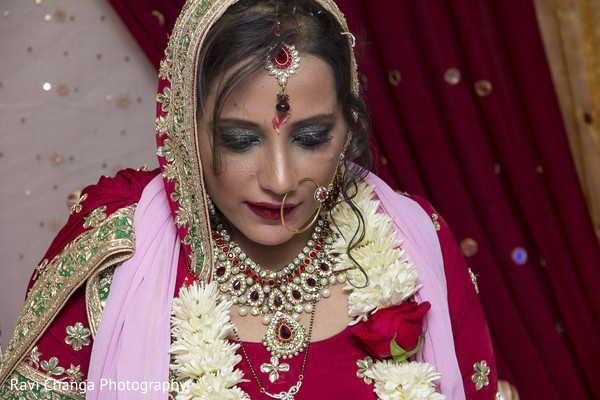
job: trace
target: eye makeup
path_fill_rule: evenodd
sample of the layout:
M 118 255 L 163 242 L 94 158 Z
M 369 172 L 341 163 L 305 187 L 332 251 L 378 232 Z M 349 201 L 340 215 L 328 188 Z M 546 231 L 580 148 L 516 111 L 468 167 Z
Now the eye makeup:
M 309 125 L 311 126 L 306 126 L 299 129 L 297 131 L 292 138 L 292 142 L 300 145 L 307 148 L 315 148 L 322 144 L 329 143 L 332 139 L 330 132 L 332 126 L 314 125 Z
M 243 151 L 261 143 L 261 135 L 256 131 L 251 129 L 235 127 L 230 127 L 221 129 L 221 133 L 219 135 L 219 145 L 227 149 L 235 151 Z

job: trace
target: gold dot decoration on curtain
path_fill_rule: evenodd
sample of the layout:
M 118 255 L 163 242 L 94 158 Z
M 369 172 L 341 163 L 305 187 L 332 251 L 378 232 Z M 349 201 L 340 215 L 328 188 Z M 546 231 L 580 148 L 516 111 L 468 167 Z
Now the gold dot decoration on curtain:
M 116 105 L 117 107 L 122 109 L 126 109 L 130 106 L 131 102 L 130 97 L 128 94 L 121 94 L 123 95 L 119 95 L 116 100 Z
M 519 265 L 523 265 L 527 262 L 528 258 L 528 254 L 526 250 L 524 248 L 520 247 L 515 247 L 511 253 L 511 258 L 515 264 Z
M 61 154 L 55 151 L 55 152 L 52 153 L 50 157 L 50 161 L 53 166 L 57 166 L 61 164 L 65 161 L 65 157 Z
M 65 84 L 62 83 L 57 86 L 56 91 L 58 95 L 63 97 L 68 95 L 69 93 L 69 87 Z
M 447 69 L 444 75 L 444 78 L 447 83 L 451 85 L 455 85 L 459 83 L 461 79 L 461 75 L 460 71 L 456 68 L 451 68 Z
M 401 74 L 398 70 L 394 69 L 393 69 L 388 72 L 388 78 L 390 83 L 394 86 L 398 86 L 401 81 Z
M 463 239 L 460 243 L 460 248 L 462 252 L 465 257 L 471 257 L 478 253 L 478 242 L 471 238 L 465 238 L 467 239 Z
M 65 222 L 60 219 L 56 218 L 52 218 L 48 223 L 48 227 L 51 231 L 55 232 L 59 232 L 63 226 Z
M 65 10 L 61 9 L 62 8 L 57 8 L 55 12 L 53 13 L 53 17 L 56 22 L 63 23 L 66 21 L 66 17 L 67 17 Z
M 157 10 L 154 10 L 150 13 L 155 17 L 156 17 L 158 21 L 158 25 L 162 27 L 163 26 L 165 25 L 166 20 L 164 16 L 161 12 Z
M 474 88 L 475 86 L 475 91 L 480 97 L 484 97 L 489 95 L 492 91 L 492 84 L 487 80 L 480 80 L 475 83 Z

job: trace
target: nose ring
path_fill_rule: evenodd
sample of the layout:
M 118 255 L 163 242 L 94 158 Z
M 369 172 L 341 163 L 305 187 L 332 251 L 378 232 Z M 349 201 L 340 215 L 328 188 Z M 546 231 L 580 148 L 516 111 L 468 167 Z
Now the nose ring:
M 284 210 L 285 202 L 289 193 L 289 191 L 285 193 L 281 204 L 280 213 L 280 217 L 284 228 L 293 233 L 300 233 L 304 232 L 310 228 L 316 221 L 322 208 L 323 204 L 329 196 L 328 189 L 318 184 L 318 183 L 314 178 L 310 177 L 306 177 L 299 180 L 298 184 L 308 181 L 314 183 L 317 187 L 314 193 L 314 197 L 315 201 L 319 204 L 318 208 L 315 213 L 310 222 L 305 226 L 301 228 L 297 229 L 293 229 L 289 227 L 286 223 L 284 219 Z

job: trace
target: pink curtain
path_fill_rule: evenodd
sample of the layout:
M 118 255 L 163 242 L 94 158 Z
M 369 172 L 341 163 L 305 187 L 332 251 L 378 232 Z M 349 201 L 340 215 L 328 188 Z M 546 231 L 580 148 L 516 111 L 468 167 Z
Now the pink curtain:
M 493 337 L 500 377 L 516 385 L 522 399 L 600 399 L 600 289 L 600 251 L 575 172 L 538 29 L 533 4 L 527 0 L 422 0 L 390 0 L 385 2 L 337 0 L 359 41 L 360 72 L 374 119 L 375 172 L 394 187 L 429 198 L 451 226 L 463 250 L 472 254 L 466 261 L 478 277 L 481 298 Z M 155 65 L 157 66 L 182 0 L 110 0 Z

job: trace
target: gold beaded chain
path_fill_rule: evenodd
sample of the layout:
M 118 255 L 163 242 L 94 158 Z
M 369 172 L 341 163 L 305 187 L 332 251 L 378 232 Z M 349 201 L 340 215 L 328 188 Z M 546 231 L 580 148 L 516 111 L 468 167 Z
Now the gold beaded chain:
M 275 399 L 284 400 L 294 400 L 294 395 L 298 393 L 304 377 L 304 372 L 308 355 L 309 345 L 306 349 L 297 383 L 290 388 L 287 392 L 283 391 L 277 394 L 272 394 L 266 391 L 266 389 L 262 386 L 254 369 L 241 339 L 238 333 L 237 326 L 233 331 L 237 340 L 240 344 L 243 353 L 247 363 L 261 393 Z M 313 302 L 313 306 L 307 338 L 308 343 L 310 343 L 314 321 L 316 302 Z

